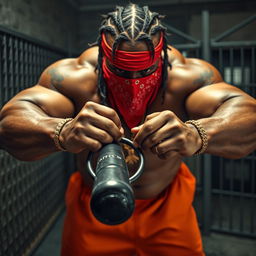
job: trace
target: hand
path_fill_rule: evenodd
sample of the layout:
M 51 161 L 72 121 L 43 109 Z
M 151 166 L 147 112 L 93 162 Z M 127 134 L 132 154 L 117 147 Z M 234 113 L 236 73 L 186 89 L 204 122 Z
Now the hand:
M 150 149 L 152 153 L 158 155 L 159 158 L 163 159 L 167 159 L 172 153 L 174 151 L 178 152 L 182 156 L 191 156 L 200 149 L 202 141 L 196 129 L 192 125 L 188 125 L 183 122 L 171 111 L 167 111 L 153 113 L 147 116 L 144 124 L 138 127 L 134 127 L 131 131 L 137 135 L 134 138 L 134 144 L 140 147 L 144 150 Z
M 66 124 L 63 128 L 59 137 L 61 145 L 68 151 L 74 153 L 78 153 L 86 149 L 94 152 L 100 149 L 103 144 L 111 143 L 114 140 L 119 140 L 123 136 L 124 132 L 122 127 L 121 122 L 116 112 L 112 109 L 108 107 L 92 102 L 87 102 L 82 109 L 72 121 Z

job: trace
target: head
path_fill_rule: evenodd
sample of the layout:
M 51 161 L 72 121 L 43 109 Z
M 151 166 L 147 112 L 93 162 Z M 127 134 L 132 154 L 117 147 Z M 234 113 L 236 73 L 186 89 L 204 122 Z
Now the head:
M 124 68 L 116 67 L 114 62 L 107 60 L 107 64 L 111 71 L 120 76 L 128 78 L 140 78 L 154 72 L 158 65 L 157 61 L 154 61 L 155 53 L 155 49 L 161 39 L 163 43 L 162 49 L 163 53 L 163 70 L 162 87 L 165 87 L 165 82 L 166 84 L 168 62 L 167 49 L 166 30 L 161 23 L 162 16 L 155 12 L 151 12 L 147 6 L 141 7 L 134 4 L 130 4 L 124 7 L 117 7 L 115 11 L 103 16 L 104 17 L 100 31 L 100 35 L 98 39 L 99 53 L 98 60 L 99 82 L 99 90 L 103 101 L 105 102 L 106 98 L 106 86 L 103 78 L 102 69 L 102 61 L 104 54 L 102 47 L 102 40 L 105 40 L 108 45 L 112 48 L 112 58 L 114 61 L 117 51 L 138 52 L 143 52 L 147 51 L 151 57 L 152 63 L 144 69 L 138 68 L 138 70 L 126 70 L 124 64 Z

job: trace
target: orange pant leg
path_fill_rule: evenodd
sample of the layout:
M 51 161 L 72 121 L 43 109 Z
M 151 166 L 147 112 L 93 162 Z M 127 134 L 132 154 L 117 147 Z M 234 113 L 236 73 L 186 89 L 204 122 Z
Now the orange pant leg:
M 89 189 L 83 186 L 82 178 L 80 173 L 76 172 L 71 176 L 66 194 L 66 205 L 67 209 L 64 224 L 62 239 L 62 245 L 61 256 L 106 256 L 129 256 L 134 255 L 134 247 L 132 238 L 128 235 L 135 232 L 130 227 L 133 226 L 129 223 L 133 220 L 129 220 L 123 224 L 115 226 L 111 226 L 105 225 L 97 221 L 92 214 L 90 208 L 90 197 L 91 193 Z
M 145 202 L 138 200 L 137 207 L 134 215 L 137 215 L 137 223 L 141 223 L 138 229 L 137 242 L 137 255 L 140 256 L 156 255 L 163 256 L 204 256 L 200 231 L 198 225 L 197 218 L 192 203 L 194 198 L 195 186 L 195 179 L 185 164 L 182 164 L 178 173 L 175 179 L 169 188 L 156 200 L 152 202 L 149 208 L 145 210 Z
M 122 224 L 114 226 L 105 225 L 97 221 L 92 214 L 89 207 L 90 199 L 90 190 L 84 187 L 80 173 L 74 173 L 70 179 L 66 195 L 66 199 L 67 211 L 64 226 L 62 244 L 62 256 L 83 256 L 87 255 L 92 256 L 99 256 L 103 255 L 110 256 L 135 256 L 153 256 L 157 255 L 161 256 L 203 256 L 201 237 L 192 203 L 195 189 L 195 179 L 185 165 L 182 163 L 180 170 L 172 184 L 162 193 L 157 198 L 146 200 L 136 200 L 136 207 L 133 216 L 126 222 Z

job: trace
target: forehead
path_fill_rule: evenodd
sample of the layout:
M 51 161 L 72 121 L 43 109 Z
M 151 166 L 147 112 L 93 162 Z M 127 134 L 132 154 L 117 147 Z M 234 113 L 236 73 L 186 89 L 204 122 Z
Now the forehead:
M 128 41 L 123 41 L 119 44 L 118 49 L 118 50 L 129 51 L 145 51 L 149 50 L 147 45 L 145 41 L 138 41 L 134 42 Z M 106 39 L 109 46 L 112 47 L 115 40 L 115 39 L 110 33 L 106 33 Z M 151 37 L 154 47 L 159 43 L 160 37 L 160 33 L 158 33 L 156 34 L 151 36 Z

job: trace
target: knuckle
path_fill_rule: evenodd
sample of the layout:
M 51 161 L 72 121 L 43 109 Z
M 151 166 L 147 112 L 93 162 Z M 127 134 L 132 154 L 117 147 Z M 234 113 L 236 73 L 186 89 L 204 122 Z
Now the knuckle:
M 150 115 L 148 115 L 147 117 L 146 115 L 145 121 L 146 121 L 150 120 Z
M 83 110 L 79 115 L 77 119 L 78 122 L 83 122 L 85 120 L 91 120 L 93 116 L 93 114 L 86 110 Z
M 178 132 L 179 131 L 181 130 L 181 126 L 179 122 L 177 121 L 179 120 L 172 120 L 174 121 L 170 122 L 171 126 L 170 125 L 170 130 L 174 130 Z
M 112 131 L 116 128 L 115 124 L 111 121 L 107 122 L 106 121 L 104 125 L 106 130 Z
M 117 116 L 115 111 L 113 109 L 109 109 L 109 114 L 110 118 L 115 118 Z
M 152 119 L 152 116 L 153 118 L 156 114 L 157 113 L 153 113 L 148 115 L 147 115 L 145 119 L 145 121 L 147 121 L 151 119 Z
M 149 140 L 152 145 L 154 145 L 160 142 L 158 141 L 157 141 L 156 137 L 151 137 Z
M 172 126 L 174 130 L 179 131 L 180 130 L 180 126 L 178 122 L 174 122 Z
M 103 131 L 101 132 L 100 132 L 98 136 L 99 136 L 99 140 L 105 143 L 109 143 L 113 141 L 112 137 L 107 134 L 107 133 Z
M 99 150 L 102 146 L 102 144 L 98 141 L 93 141 L 92 143 L 91 141 L 90 150 L 94 152 L 95 152 Z
M 182 134 L 179 135 L 179 137 L 178 135 L 176 139 L 177 143 L 182 144 L 184 144 L 186 139 L 184 135 Z
M 87 101 L 84 106 L 86 108 L 92 108 L 95 104 L 95 103 L 91 101 Z
M 175 116 L 173 112 L 169 110 L 165 110 L 164 112 L 163 110 L 163 115 L 167 118 L 173 118 Z
M 147 132 L 149 132 L 153 130 L 153 125 L 149 124 L 145 124 L 144 126 L 144 130 Z
M 83 125 L 79 122 L 77 122 L 74 127 L 73 129 L 73 133 L 77 136 L 79 136 L 82 132 L 83 134 L 84 128 L 86 126 Z

